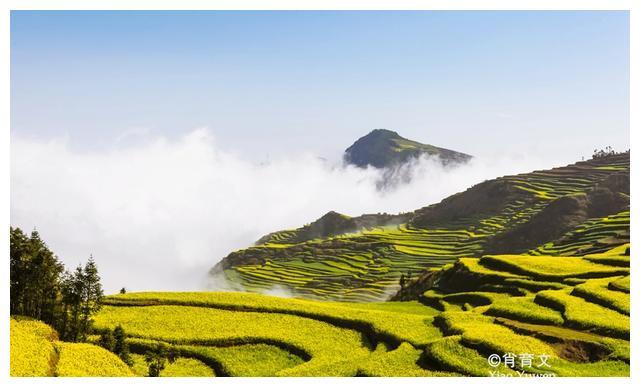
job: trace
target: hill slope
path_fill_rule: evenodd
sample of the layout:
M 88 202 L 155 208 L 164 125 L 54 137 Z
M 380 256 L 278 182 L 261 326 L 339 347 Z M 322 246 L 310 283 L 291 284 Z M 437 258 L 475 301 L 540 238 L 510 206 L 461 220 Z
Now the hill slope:
M 402 215 L 370 215 L 351 219 L 333 213 L 313 224 L 294 230 L 273 233 L 263 238 L 254 246 L 231 253 L 210 270 L 213 276 L 224 276 L 232 286 L 239 290 L 262 291 L 276 286 L 286 288 L 295 294 L 311 298 L 341 300 L 383 300 L 397 292 L 400 275 L 414 278 L 427 269 L 441 267 L 462 257 L 482 256 L 486 253 L 548 254 L 579 255 L 599 253 L 629 241 L 629 152 L 590 160 L 554 169 L 504 177 L 486 181 L 433 205 Z
M 398 133 L 385 129 L 376 129 L 357 140 L 355 143 L 345 150 L 344 159 L 345 162 L 360 167 L 373 166 L 377 168 L 393 167 L 425 154 L 432 156 L 438 156 L 443 164 L 458 163 L 469 161 L 472 157 L 463 153 L 426 144 L 424 144 L 401 137 Z

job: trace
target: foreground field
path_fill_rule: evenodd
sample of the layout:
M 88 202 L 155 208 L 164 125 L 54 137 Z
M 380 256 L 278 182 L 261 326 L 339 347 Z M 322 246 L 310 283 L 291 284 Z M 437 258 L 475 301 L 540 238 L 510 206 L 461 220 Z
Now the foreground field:
M 191 293 L 133 293 L 108 297 L 106 308 L 96 316 L 95 323 L 98 330 L 122 325 L 130 336 L 129 342 L 134 352 L 142 353 L 160 341 L 174 346 L 183 358 L 193 360 L 181 363 L 179 375 L 256 376 L 490 376 L 492 372 L 507 374 L 552 374 L 560 376 L 629 376 L 629 295 L 624 283 L 629 273 L 628 244 L 608 252 L 581 257 L 521 256 L 507 255 L 465 259 L 439 272 L 440 285 L 421 296 L 420 301 L 369 303 L 328 302 L 276 297 L 246 293 L 195 292 Z M 531 365 L 521 364 L 490 366 L 486 358 L 491 354 L 520 356 L 530 354 L 534 359 Z M 547 360 L 541 366 L 538 358 Z
M 149 371 L 143 355 L 162 343 L 178 355 L 176 361 L 169 363 L 159 376 L 490 376 L 495 375 L 628 376 L 630 357 L 630 283 L 629 279 L 630 249 L 627 243 L 604 252 L 576 257 L 513 255 L 487 255 L 480 258 L 462 258 L 454 264 L 429 273 L 437 278 L 430 289 L 421 294 L 418 301 L 393 301 L 373 303 L 335 302 L 276 297 L 252 293 L 218 292 L 154 292 L 122 294 L 107 297 L 105 304 L 94 320 L 95 333 L 121 325 L 127 334 L 127 341 L 133 354 L 130 368 L 115 355 L 93 344 L 59 342 L 55 330 L 34 320 L 11 319 L 11 376 L 145 376 Z

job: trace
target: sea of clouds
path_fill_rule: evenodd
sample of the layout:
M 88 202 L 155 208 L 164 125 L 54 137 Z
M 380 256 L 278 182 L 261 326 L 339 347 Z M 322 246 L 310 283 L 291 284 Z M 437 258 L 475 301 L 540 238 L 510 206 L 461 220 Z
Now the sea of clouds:
M 282 155 L 262 164 L 248 160 L 230 150 L 220 149 L 210 129 L 196 129 L 176 140 L 159 137 L 135 144 L 97 152 L 83 152 L 71 149 L 66 140 L 56 139 L 44 141 L 13 136 L 11 146 L 11 224 L 30 232 L 35 226 L 49 246 L 70 269 L 94 254 L 107 292 L 114 292 L 123 286 L 131 290 L 195 290 L 207 287 L 207 271 L 231 251 L 248 246 L 265 234 L 277 230 L 299 227 L 316 219 L 331 209 L 354 217 L 363 213 L 411 211 L 440 200 L 486 179 L 560 165 L 566 161 L 504 154 L 498 154 L 490 158 L 475 157 L 469 164 L 455 168 L 443 167 L 437 159 L 421 158 L 402 171 L 410 182 L 379 190 L 383 172 L 374 168 L 364 169 L 343 166 L 340 160 L 328 162 L 312 154 Z

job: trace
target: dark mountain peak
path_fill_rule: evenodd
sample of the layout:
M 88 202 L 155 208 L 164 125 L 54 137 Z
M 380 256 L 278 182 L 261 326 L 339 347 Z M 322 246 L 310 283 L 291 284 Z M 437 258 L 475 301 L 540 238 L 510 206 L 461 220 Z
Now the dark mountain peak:
M 467 162 L 472 156 L 447 149 L 437 147 L 429 144 L 425 144 L 404 138 L 394 131 L 386 129 L 375 129 L 366 135 L 360 138 L 345 151 L 344 158 L 345 162 L 360 167 L 366 167 L 370 165 L 379 168 L 383 168 L 395 166 L 406 162 L 425 154 L 439 157 L 443 164 Z
M 402 139 L 402 138 L 397 132 L 390 130 L 382 128 L 378 128 L 380 129 L 374 129 L 369 133 L 361 138 L 360 140 L 364 139 L 368 137 L 388 138 L 390 139 L 397 138 Z

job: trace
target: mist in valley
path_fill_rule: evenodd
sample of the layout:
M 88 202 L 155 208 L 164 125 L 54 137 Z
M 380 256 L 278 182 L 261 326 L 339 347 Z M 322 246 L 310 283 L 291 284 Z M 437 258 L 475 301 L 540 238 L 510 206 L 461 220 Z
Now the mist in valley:
M 312 153 L 272 155 L 268 162 L 256 162 L 218 144 L 212 131 L 204 128 L 195 130 L 175 140 L 159 137 L 111 150 L 87 153 L 72 149 L 65 139 L 35 140 L 13 136 L 11 147 L 11 224 L 29 233 L 35 226 L 43 238 L 68 268 L 72 268 L 92 254 L 97 262 L 106 292 L 111 293 L 125 286 L 128 290 L 202 290 L 208 286 L 207 275 L 209 269 L 231 251 L 248 246 L 269 232 L 299 227 L 316 219 L 331 210 L 352 216 L 381 212 L 394 213 L 410 211 L 433 203 L 482 181 L 500 176 L 559 166 L 576 161 L 568 158 L 551 159 L 534 155 L 498 154 L 489 158 L 477 157 L 467 164 L 455 167 L 445 167 L 436 159 L 424 157 L 404 166 L 395 176 L 402 176 L 402 181 L 382 187 L 380 183 L 390 172 L 371 168 L 364 169 L 343 165 L 341 160 L 325 160 Z

